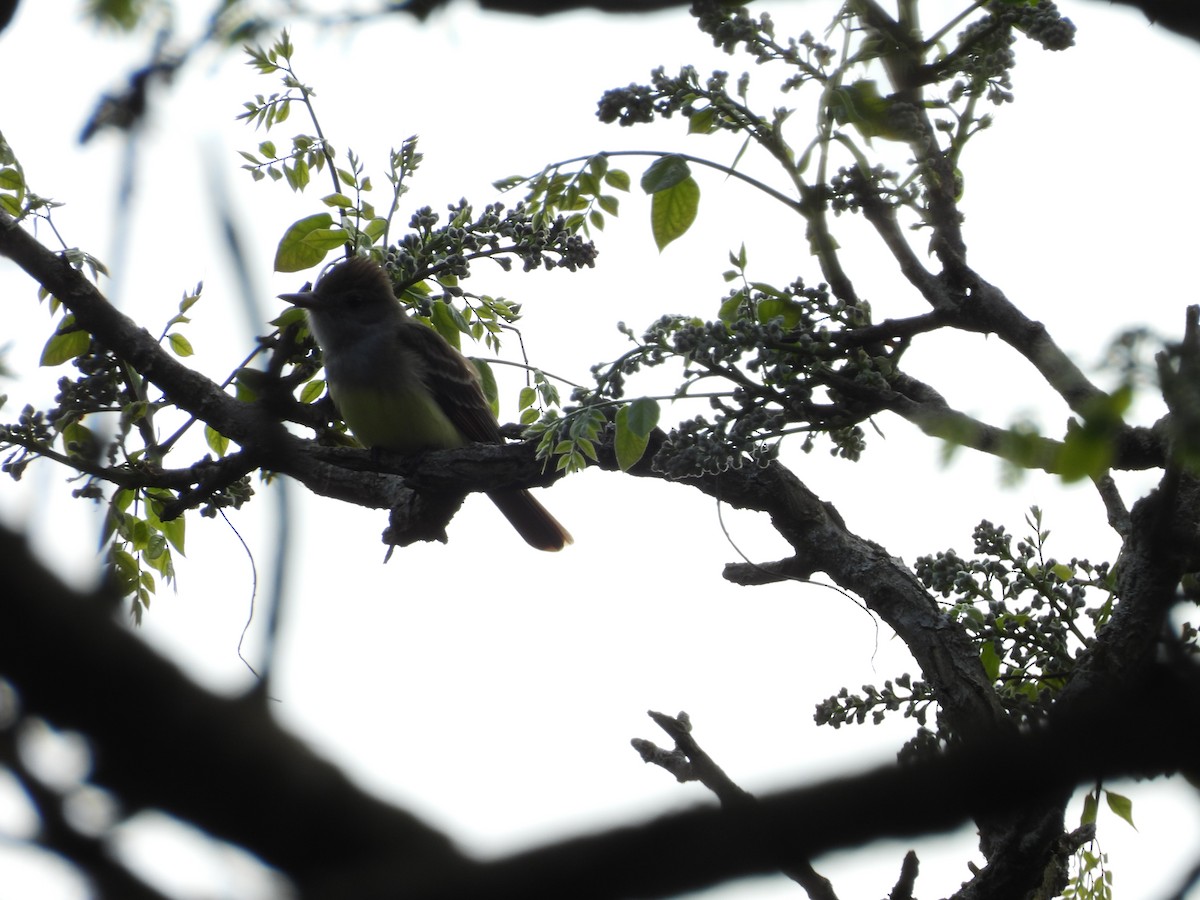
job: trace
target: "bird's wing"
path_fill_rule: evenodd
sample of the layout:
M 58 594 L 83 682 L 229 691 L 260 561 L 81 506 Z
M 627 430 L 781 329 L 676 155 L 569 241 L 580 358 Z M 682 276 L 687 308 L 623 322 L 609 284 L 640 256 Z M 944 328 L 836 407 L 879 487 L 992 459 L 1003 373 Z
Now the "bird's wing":
M 486 443 L 502 443 L 503 439 L 495 417 L 483 393 L 476 370 L 461 354 L 433 329 L 406 318 L 397 333 L 402 349 L 409 351 L 415 364 L 416 374 L 425 385 L 448 418 L 468 441 Z

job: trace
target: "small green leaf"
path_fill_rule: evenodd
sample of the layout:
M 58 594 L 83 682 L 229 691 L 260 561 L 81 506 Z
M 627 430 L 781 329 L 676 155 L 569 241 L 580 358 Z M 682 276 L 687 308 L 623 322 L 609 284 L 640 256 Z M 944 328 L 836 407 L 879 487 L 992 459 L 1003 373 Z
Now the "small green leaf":
M 325 388 L 325 381 L 321 379 L 312 379 L 303 386 L 300 396 L 300 402 L 306 404 L 310 404 L 318 400 L 323 393 Z
M 694 222 L 697 213 L 700 195 L 700 190 L 696 181 L 690 176 L 670 187 L 654 191 L 651 206 L 651 226 L 656 245 L 661 252 L 670 243 L 684 234 Z
M 497 190 L 502 192 L 507 191 L 527 181 L 529 177 L 520 175 L 514 175 L 492 182 L 492 186 Z
M 74 315 L 68 314 L 59 325 L 54 335 L 47 341 L 40 359 L 40 366 L 52 367 L 61 364 L 86 353 L 91 343 L 91 336 L 87 331 L 74 327 Z
M 181 515 L 173 519 L 165 521 L 157 520 L 154 524 L 170 544 L 178 552 L 183 556 L 186 530 L 186 518 Z
M 668 155 L 655 160 L 647 169 L 641 179 L 641 187 L 645 193 L 652 194 L 673 188 L 691 177 L 690 169 L 687 163 L 683 158 L 676 155 Z
M 746 294 L 745 289 L 739 289 L 723 302 L 719 310 L 718 317 L 724 324 L 729 325 L 736 321 L 740 314 L 742 305 L 746 298 Z
M 578 190 L 582 195 L 589 196 L 594 196 L 599 194 L 599 183 L 596 177 L 590 173 L 586 172 L 580 174 L 575 182 Z
M 130 586 L 137 583 L 139 568 L 137 562 L 131 554 L 125 550 L 114 547 L 109 551 L 109 562 L 120 584 Z
M 658 423 L 660 416 L 660 407 L 658 402 L 651 398 L 642 397 L 636 399 L 624 409 L 628 409 L 627 418 L 627 425 L 640 437 L 648 437 Z
M 0 189 L 15 191 L 23 189 L 25 183 L 20 171 L 12 167 L 7 167 L 0 170 Z
M 526 386 L 521 389 L 519 396 L 518 408 L 524 410 L 532 407 L 536 401 L 537 397 L 537 392 L 532 386 Z
M 622 407 L 618 410 L 615 418 L 616 430 L 614 445 L 618 463 L 622 471 L 627 471 L 643 457 L 648 443 L 648 437 L 658 420 L 659 410 L 657 402 L 646 398 L 641 398 L 630 404 Z
M 803 317 L 804 307 L 790 299 L 766 298 L 759 301 L 756 308 L 757 316 L 760 323 L 766 324 L 777 318 L 782 318 L 784 327 L 790 329 L 796 327 Z
M 1089 792 L 1085 797 L 1079 825 L 1083 826 L 1095 823 L 1097 814 L 1098 800 L 1095 792 Z
M 624 170 L 612 169 L 605 174 L 604 179 L 605 184 L 615 189 L 628 192 L 630 190 L 631 182 L 630 176 Z
M 455 315 L 456 311 L 442 300 L 438 299 L 431 304 L 431 321 L 436 331 L 457 349 L 461 348 L 461 335 L 466 328 L 459 328 L 462 321 L 461 314 Z
M 278 245 L 274 263 L 275 270 L 284 273 L 301 271 L 321 263 L 330 251 L 344 244 L 349 237 L 343 228 L 333 226 L 333 217 L 328 213 L 318 213 L 299 220 L 289 227 Z
M 204 431 L 205 440 L 210 449 L 219 457 L 223 457 L 228 450 L 231 441 L 226 437 L 218 432 L 210 426 L 206 425 Z
M 468 358 L 478 373 L 481 388 L 494 415 L 499 415 L 499 391 L 492 367 L 484 360 L 473 358 Z
M 181 314 L 186 312 L 199 301 L 202 290 L 202 283 L 198 285 L 194 294 L 184 296 L 179 305 L 179 311 Z
M 388 226 L 388 219 L 380 217 L 375 217 L 367 224 L 363 230 L 373 244 L 377 242 L 387 230 Z
M 186 357 L 193 355 L 194 351 L 188 339 L 179 333 L 172 333 L 167 336 L 168 342 L 172 350 L 177 356 Z
M 75 420 L 66 425 L 63 429 L 62 434 L 63 445 L 68 456 L 76 459 L 95 460 L 100 456 L 99 441 L 93 432 L 79 421 Z
M 877 84 L 874 80 L 861 79 L 848 85 L 838 87 L 831 92 L 829 110 L 835 121 L 840 124 L 852 124 L 870 143 L 870 138 L 877 136 L 887 140 L 902 141 L 910 136 L 906 131 L 897 128 L 891 116 L 891 111 L 895 101 L 880 95 Z
M 1104 793 L 1107 804 L 1111 811 L 1127 822 L 1130 826 L 1137 830 L 1132 817 L 1132 802 L 1129 798 L 1111 791 L 1105 789 Z
M 688 120 L 688 133 L 710 134 L 715 130 L 715 107 L 709 106 L 693 113 Z
M 994 642 L 989 640 L 984 643 L 980 652 L 980 659 L 984 669 L 990 681 L 994 681 L 998 678 L 1000 669 L 1001 661 L 1000 657 L 995 648 Z
M 349 208 L 353 207 L 354 203 L 347 195 L 340 193 L 333 193 L 322 198 L 322 202 L 326 205 L 332 207 L 345 208 Z

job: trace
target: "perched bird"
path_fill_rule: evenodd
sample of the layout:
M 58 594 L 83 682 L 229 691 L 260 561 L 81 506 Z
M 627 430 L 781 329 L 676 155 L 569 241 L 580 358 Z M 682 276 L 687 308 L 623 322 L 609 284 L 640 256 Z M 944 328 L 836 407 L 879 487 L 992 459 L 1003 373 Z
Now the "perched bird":
M 472 442 L 501 443 L 503 439 L 495 417 L 483 394 L 475 368 L 436 331 L 408 317 L 395 297 L 389 277 L 381 267 L 367 258 L 354 257 L 334 265 L 310 291 L 279 295 L 282 299 L 305 309 L 312 333 L 322 348 L 329 392 L 345 423 L 363 445 L 407 454 L 458 447 Z M 505 489 L 487 494 L 525 541 L 539 550 L 556 551 L 573 541 L 570 535 L 526 489 Z

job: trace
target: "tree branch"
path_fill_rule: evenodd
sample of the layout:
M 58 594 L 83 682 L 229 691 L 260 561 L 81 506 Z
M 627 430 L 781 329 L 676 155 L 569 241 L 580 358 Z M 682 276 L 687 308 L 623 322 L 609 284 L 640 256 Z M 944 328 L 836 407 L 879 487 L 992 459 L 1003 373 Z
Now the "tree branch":
M 72 593 L 43 570 L 17 537 L 0 530 L 0 550 L 11 563 L 0 603 L 0 673 L 12 683 L 27 711 L 87 735 L 95 755 L 94 782 L 113 791 L 127 809 L 158 808 L 245 848 L 293 879 L 304 898 L 433 898 L 561 897 L 594 900 L 633 896 L 664 897 L 736 877 L 775 871 L 792 860 L 883 837 L 904 837 L 952 828 L 984 808 L 1007 813 L 1064 793 L 1077 784 L 1127 775 L 1143 777 L 1176 770 L 1198 775 L 1193 737 L 1200 727 L 1200 674 L 1189 660 L 1154 666 L 1107 692 L 1056 707 L 1046 728 L 966 741 L 940 758 L 881 768 L 816 786 L 776 793 L 738 810 L 697 809 L 609 832 L 570 840 L 498 861 L 476 864 L 455 853 L 444 836 L 365 794 L 272 722 L 259 695 L 224 700 L 196 687 L 103 613 L 112 598 Z M 1021 896 L 1022 874 L 989 865 L 975 882 L 976 897 Z M 1009 772 L 1003 792 L 979 792 L 979 772 Z M 1096 721 L 1105 722 L 1106 740 L 1094 740 Z
M 676 751 L 662 751 L 650 741 L 635 739 L 631 742 L 645 762 L 658 764 L 674 774 L 679 781 L 698 780 L 718 797 L 723 809 L 734 811 L 753 808 L 757 802 L 754 796 L 737 785 L 698 744 L 691 734 L 691 724 L 686 712 L 673 717 L 650 710 L 648 714 L 676 743 Z M 838 900 L 830 881 L 819 874 L 806 858 L 798 857 L 781 865 L 781 872 L 804 888 L 811 900 Z M 678 766 L 664 762 L 681 757 L 687 761 L 687 778 L 682 775 Z
M 466 865 L 446 837 L 406 814 L 371 797 L 276 724 L 267 712 L 266 698 L 255 692 L 237 699 L 223 699 L 200 688 L 104 613 L 118 601 L 105 587 L 85 596 L 70 590 L 45 571 L 20 538 L 0 528 L 0 554 L 6 561 L 6 580 L 0 600 L 0 674 L 13 684 L 25 709 L 60 726 L 86 733 L 94 749 L 93 781 L 115 793 L 128 811 L 156 808 L 250 850 L 303 885 L 360 862 L 392 856 L 408 865 Z

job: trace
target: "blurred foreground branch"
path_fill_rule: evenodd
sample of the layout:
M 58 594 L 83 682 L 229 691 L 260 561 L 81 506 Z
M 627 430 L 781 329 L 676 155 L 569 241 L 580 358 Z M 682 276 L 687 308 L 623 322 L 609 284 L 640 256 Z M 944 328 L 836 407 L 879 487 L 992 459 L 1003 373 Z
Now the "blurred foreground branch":
M 84 594 L 66 588 L 33 557 L 20 537 L 3 530 L 0 545 L 10 573 L 0 603 L 0 674 L 13 685 L 26 714 L 85 734 L 94 754 L 93 782 L 115 794 L 126 811 L 157 808 L 249 850 L 290 877 L 305 897 L 573 897 L 577 898 L 664 897 L 741 876 L 778 870 L 782 862 L 884 837 L 910 836 L 947 830 L 986 810 L 1013 810 L 1095 780 L 1182 771 L 1197 776 L 1193 737 L 1200 729 L 1200 675 L 1189 661 L 1157 665 L 1102 703 L 1059 704 L 1046 728 L 959 746 L 941 757 L 901 767 L 887 766 L 850 777 L 760 798 L 757 804 L 721 810 L 702 808 L 553 845 L 483 865 L 454 852 L 448 839 L 410 816 L 367 795 L 275 723 L 258 693 L 228 700 L 202 690 L 113 620 L 111 599 L 103 588 Z M 979 896 L 1007 896 L 1004 871 L 991 867 L 991 883 L 975 885 Z M 1004 792 L 982 790 L 983 772 L 1009 772 Z M 1095 740 L 1095 723 L 1103 715 L 1107 738 Z

